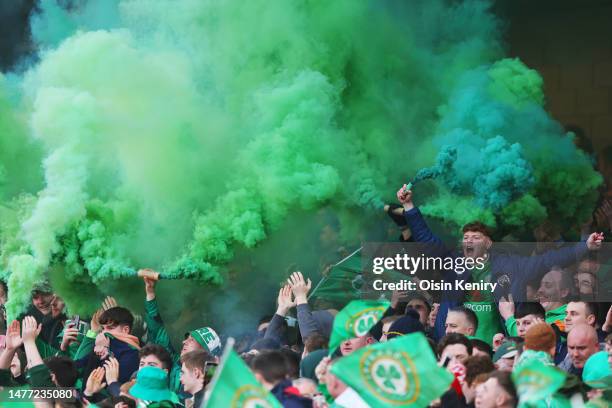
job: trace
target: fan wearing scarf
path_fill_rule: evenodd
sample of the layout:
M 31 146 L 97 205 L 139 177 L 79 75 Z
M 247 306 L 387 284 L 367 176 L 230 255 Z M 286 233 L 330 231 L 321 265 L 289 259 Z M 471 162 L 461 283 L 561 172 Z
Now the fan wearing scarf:
M 115 359 L 118 364 L 118 384 L 122 384 L 130 380 L 132 374 L 139 369 L 139 357 L 140 343 L 137 337 L 131 333 L 134 317 L 128 309 L 119 306 L 97 311 L 91 319 L 91 328 L 86 334 L 77 352 L 78 361 L 76 365 L 83 368 L 83 378 L 89 378 L 90 373 L 110 359 Z M 84 395 L 91 402 L 97 402 L 102 396 L 87 395 L 87 390 Z

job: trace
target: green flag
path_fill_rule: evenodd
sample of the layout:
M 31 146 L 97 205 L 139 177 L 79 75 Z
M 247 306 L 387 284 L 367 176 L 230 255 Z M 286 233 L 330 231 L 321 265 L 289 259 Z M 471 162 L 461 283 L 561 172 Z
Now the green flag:
M 215 372 L 211 385 L 212 390 L 204 405 L 205 407 L 254 408 L 281 408 L 282 406 L 278 400 L 271 394 L 258 382 L 249 368 L 232 348 L 233 341 L 228 341 L 219 367 Z
M 340 359 L 332 365 L 331 372 L 352 388 L 373 408 L 407 406 L 424 407 L 447 391 L 453 379 L 453 375 L 439 366 L 428 342 L 422 333 L 412 333 L 389 341 L 368 346 Z
M 566 378 L 566 374 L 562 371 L 553 366 L 545 365 L 538 359 L 532 359 L 520 365 L 512 374 L 512 379 L 515 384 L 519 398 L 519 402 L 518 406 L 521 408 L 550 406 L 553 400 L 556 402 L 556 406 L 564 406 L 565 401 L 569 407 L 569 402 L 563 396 L 554 394 L 564 385 Z
M 331 267 L 313 290 L 309 296 L 309 302 L 312 304 L 322 300 L 329 307 L 340 309 L 346 305 L 349 301 L 360 298 L 363 283 L 361 257 L 360 254 L 361 248 L 355 251 Z
M 361 300 L 353 300 L 346 306 L 335 316 L 329 344 L 329 348 L 330 354 L 334 352 L 339 345 L 345 340 L 365 335 L 382 317 L 391 303 L 387 301 Z

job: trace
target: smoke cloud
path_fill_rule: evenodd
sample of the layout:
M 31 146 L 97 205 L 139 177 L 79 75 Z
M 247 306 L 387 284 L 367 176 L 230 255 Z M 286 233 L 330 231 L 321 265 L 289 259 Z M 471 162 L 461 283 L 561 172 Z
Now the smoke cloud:
M 501 24 L 490 11 L 490 1 L 294 1 L 108 0 L 63 2 L 42 0 L 30 21 L 38 59 L 21 75 L 0 82 L 0 209 L 5 215 L 0 226 L 2 275 L 10 279 L 9 315 L 22 312 L 34 284 L 49 277 L 73 313 L 90 313 L 102 291 L 113 291 L 128 304 L 140 282 L 128 279 L 141 267 L 155 267 L 168 277 L 191 280 L 164 283 L 165 289 L 182 297 L 168 306 L 179 322 L 210 320 L 224 325 L 218 315 L 222 310 L 240 308 L 243 313 L 259 313 L 254 301 L 272 303 L 275 285 L 293 266 L 313 275 L 337 246 L 358 244 L 361 239 L 380 238 L 371 226 L 380 222 L 382 203 L 393 200 L 396 188 L 414 177 L 420 169 L 439 166 L 417 197 L 423 211 L 454 228 L 477 217 L 497 228 L 532 228 L 548 216 L 574 224 L 589 212 L 600 177 L 562 129 L 543 109 L 542 78 L 517 60 L 504 59 Z M 214 302 L 213 313 L 201 317 L 179 314 L 181 308 Z M 243 294 L 248 304 L 227 303 L 222 293 Z M 254 287 L 272 287 L 254 294 Z

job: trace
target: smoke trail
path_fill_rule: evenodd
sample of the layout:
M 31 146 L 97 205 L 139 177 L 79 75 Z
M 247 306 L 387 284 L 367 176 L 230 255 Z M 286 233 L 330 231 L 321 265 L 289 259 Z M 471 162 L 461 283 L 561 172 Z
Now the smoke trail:
M 62 294 L 77 286 L 81 290 L 65 295 L 71 312 L 90 311 L 91 297 L 110 286 L 133 298 L 133 286 L 125 279 L 141 267 L 155 267 L 172 277 L 184 277 L 208 284 L 222 284 L 233 293 L 252 293 L 254 275 L 263 285 L 280 281 L 291 256 L 312 269 L 323 243 L 311 244 L 307 240 L 319 240 L 316 228 L 334 229 L 336 244 L 353 244 L 376 234 L 369 231 L 383 202 L 391 200 L 397 186 L 434 162 L 435 192 L 424 199 L 423 211 L 454 225 L 476 218 L 501 227 L 537 224 L 548 214 L 571 223 L 587 212 L 586 203 L 600 179 L 542 107 L 542 84 L 539 75 L 515 60 L 502 60 L 500 23 L 489 11 L 490 1 L 471 0 L 453 4 L 440 0 L 354 2 L 350 0 L 273 2 L 171 0 L 73 1 L 65 7 L 43 0 L 31 22 L 40 60 L 20 79 L 20 104 L 0 107 L 0 128 L 16 117 L 23 118 L 22 131 L 41 153 L 33 168 L 43 167 L 45 184 L 18 182 L 0 206 L 9 216 L 1 226 L 3 271 L 10 274 L 10 314 L 17 314 L 27 302 L 32 285 L 48 276 Z M 219 301 L 215 309 L 223 309 L 223 299 L 188 283 L 167 284 L 187 297 L 174 305 Z M 332 221 L 317 221 L 321 208 L 333 214 Z M 22 148 L 27 142 L 16 138 L 13 145 Z

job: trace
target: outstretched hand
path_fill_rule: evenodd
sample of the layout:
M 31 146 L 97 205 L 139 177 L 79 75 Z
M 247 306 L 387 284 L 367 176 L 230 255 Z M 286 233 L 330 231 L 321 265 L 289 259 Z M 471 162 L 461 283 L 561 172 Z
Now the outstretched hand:
M 94 314 L 91 319 L 90 324 L 91 330 L 95 332 L 99 332 L 101 330 L 101 326 L 99 322 L 100 317 L 103 312 L 103 310 L 102 309 L 98 309 Z
M 118 381 L 119 375 L 119 362 L 115 357 L 111 357 L 105 361 L 104 365 L 106 382 L 107 384 L 111 384 Z
M 105 311 L 111 308 L 113 308 L 118 306 L 118 304 L 115 298 L 111 296 L 107 296 L 102 303 L 102 309 Z
M 291 289 L 295 297 L 296 304 L 300 304 L 307 303 L 307 295 L 311 288 L 312 284 L 311 279 L 305 280 L 305 279 L 301 272 L 297 271 L 297 272 L 292 273 L 287 282 L 291 285 Z
M 107 385 L 104 381 L 105 373 L 105 369 L 102 367 L 98 367 L 92 371 L 90 375 L 87 380 L 86 385 L 84 392 L 85 396 L 90 397 L 99 392 Z
M 290 286 L 288 284 L 280 288 L 278 296 L 278 306 L 276 314 L 284 317 L 288 313 L 290 309 L 296 306 L 296 302 L 293 298 L 293 294 Z
M 22 322 L 22 338 L 24 343 L 34 342 L 42 329 L 42 325 L 38 324 L 35 318 L 31 316 L 26 316 Z
M 5 345 L 6 349 L 11 350 L 15 350 L 20 347 L 23 343 L 20 333 L 20 325 L 18 320 L 13 320 L 7 329 L 5 340 Z

